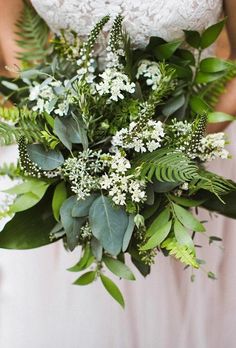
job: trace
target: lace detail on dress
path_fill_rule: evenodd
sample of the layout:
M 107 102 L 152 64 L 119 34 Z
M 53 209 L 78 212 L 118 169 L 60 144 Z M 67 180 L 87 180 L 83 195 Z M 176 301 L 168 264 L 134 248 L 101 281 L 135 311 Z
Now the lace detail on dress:
M 86 36 L 97 21 L 106 14 L 110 14 L 114 18 L 118 13 L 122 13 L 125 18 L 124 23 L 127 30 L 132 39 L 132 41 L 136 47 L 142 47 L 146 45 L 150 36 L 159 36 L 168 41 L 183 37 L 183 29 L 201 30 L 217 21 L 222 11 L 222 0 L 31 0 L 38 13 L 46 20 L 53 32 L 57 32 L 63 28 L 69 28 L 75 30 L 80 36 Z M 109 31 L 111 21 L 104 30 Z

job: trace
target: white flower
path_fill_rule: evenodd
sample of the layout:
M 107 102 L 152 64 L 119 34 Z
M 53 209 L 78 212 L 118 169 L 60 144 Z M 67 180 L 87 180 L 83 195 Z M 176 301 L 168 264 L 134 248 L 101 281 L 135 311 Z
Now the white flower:
M 36 85 L 36 86 L 30 88 L 30 92 L 29 99 L 31 101 L 37 100 L 38 97 L 40 92 L 40 85 Z
M 96 84 L 96 88 L 97 92 L 101 95 L 109 94 L 110 95 L 109 99 L 112 101 L 118 101 L 119 99 L 123 99 L 124 97 L 123 93 L 126 92 L 132 94 L 135 92 L 135 84 L 129 80 L 128 76 L 125 74 L 112 68 L 108 68 L 99 76 L 103 79 L 100 83 Z
M 137 75 L 136 73 L 136 77 L 138 80 L 141 76 L 142 77 L 146 78 L 146 83 L 148 86 L 152 86 L 152 89 L 155 90 L 160 83 L 160 82 L 162 78 L 162 74 L 158 63 L 147 60 L 142 60 L 138 68 Z
M 199 147 L 196 150 L 194 157 L 198 157 L 203 161 L 209 161 L 213 160 L 217 158 L 226 159 L 229 157 L 229 152 L 225 149 L 226 141 L 224 133 L 220 132 L 218 133 L 210 134 L 205 137 L 201 139 Z

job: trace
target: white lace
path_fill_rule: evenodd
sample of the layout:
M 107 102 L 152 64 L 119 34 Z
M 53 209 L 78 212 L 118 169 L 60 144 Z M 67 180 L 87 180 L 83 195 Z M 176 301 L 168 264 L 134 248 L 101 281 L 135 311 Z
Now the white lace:
M 146 45 L 150 36 L 159 36 L 168 41 L 183 37 L 183 29 L 201 30 L 217 21 L 222 11 L 222 0 L 109 0 L 31 0 L 34 6 L 38 12 L 46 21 L 54 32 L 58 32 L 59 29 L 68 28 L 75 30 L 80 36 L 86 36 L 97 21 L 106 14 L 110 14 L 113 17 L 121 12 L 125 18 L 124 24 L 136 47 L 142 47 Z M 109 30 L 109 23 L 105 30 Z

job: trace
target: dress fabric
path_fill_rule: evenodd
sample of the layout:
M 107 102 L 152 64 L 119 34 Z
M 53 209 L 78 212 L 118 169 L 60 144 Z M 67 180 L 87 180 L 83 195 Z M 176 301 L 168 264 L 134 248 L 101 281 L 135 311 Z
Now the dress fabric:
M 65 270 L 77 261 L 77 251 L 71 254 L 67 253 L 59 243 L 31 251 L 0 251 L 0 348 L 78 348 L 82 347 L 93 348 L 217 348 L 235 347 L 236 343 L 236 297 L 235 293 L 236 283 L 236 269 L 235 265 L 236 253 L 236 222 L 222 217 L 209 218 L 209 214 L 203 212 L 203 218 L 208 220 L 208 235 L 218 235 L 224 238 L 224 252 L 218 246 L 207 246 L 207 238 L 201 237 L 198 243 L 205 244 L 205 248 L 199 250 L 199 257 L 207 261 L 206 270 L 213 270 L 219 276 L 217 281 L 208 280 L 204 271 L 196 272 L 196 282 L 190 283 L 190 271 L 184 271 L 182 266 L 173 259 L 158 255 L 150 276 L 145 279 L 137 273 L 137 282 L 120 281 L 118 283 L 126 299 L 126 311 L 122 310 L 106 293 L 99 282 L 86 287 L 78 287 L 70 285 L 77 276 Z M 222 0 L 115 0 L 111 1 L 99 0 L 33 0 L 32 2 L 38 12 L 48 23 L 53 31 L 57 31 L 61 28 L 72 28 L 83 36 L 87 35 L 94 23 L 104 15 L 110 13 L 113 17 L 118 13 L 125 15 L 125 25 L 136 46 L 143 47 L 151 35 L 157 35 L 169 40 L 182 37 L 182 29 L 201 30 L 217 21 L 222 10 Z M 235 165 L 236 151 L 235 144 L 231 144 L 230 151 L 234 159 L 225 162 L 219 161 L 208 167 L 236 181 Z M 12 149 L 0 149 L 1 162 L 13 159 Z M 232 124 L 227 131 L 232 140 L 236 127 Z

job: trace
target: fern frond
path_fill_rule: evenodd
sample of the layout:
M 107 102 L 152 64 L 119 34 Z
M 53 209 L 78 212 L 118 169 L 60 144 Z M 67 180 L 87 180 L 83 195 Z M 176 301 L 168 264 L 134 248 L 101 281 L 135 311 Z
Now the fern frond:
M 175 257 L 175 258 L 179 260 L 186 265 L 191 266 L 195 268 L 199 268 L 199 264 L 197 262 L 196 257 L 194 254 L 193 250 L 185 245 L 179 244 L 175 238 L 168 238 L 161 244 L 161 248 L 162 248 L 166 249 L 169 253 L 169 255 L 171 255 Z
M 9 176 L 10 178 L 14 178 L 18 176 L 20 176 L 20 172 L 19 168 L 16 164 L 12 163 L 3 163 L 0 167 L 0 176 Z
M 4 121 L 14 123 L 18 122 L 19 118 L 19 109 L 16 107 L 0 107 L 0 119 Z
M 24 1 L 24 6 L 22 14 L 20 18 L 16 24 L 17 30 L 16 34 L 17 34 L 19 38 L 17 41 L 18 46 L 22 49 L 17 55 L 17 58 L 28 66 L 34 64 L 43 60 L 47 54 L 47 45 L 48 41 L 49 29 L 47 25 L 41 17 L 37 13 L 31 5 L 26 1 Z
M 232 66 L 228 69 L 226 70 L 222 77 L 219 78 L 219 79 L 207 84 L 199 84 L 195 85 L 193 90 L 194 94 L 199 96 L 204 99 L 204 100 L 209 106 L 212 110 L 214 109 L 216 105 L 219 100 L 219 98 L 225 91 L 226 84 L 236 76 L 236 65 Z
M 139 157 L 138 161 L 135 163 L 135 167 L 141 166 L 141 177 L 147 177 L 150 181 L 154 174 L 159 181 L 175 182 L 180 182 L 189 181 L 198 176 L 198 168 L 196 164 L 192 161 L 183 153 L 179 151 L 172 149 L 162 148 L 164 149 L 157 150 L 151 153 L 145 154 Z
M 226 179 L 216 174 L 203 170 L 199 172 L 199 180 L 193 180 L 193 182 L 191 182 L 191 186 L 193 183 L 194 187 L 194 188 L 192 192 L 195 192 L 201 189 L 206 190 L 214 194 L 223 202 L 222 198 L 220 197 L 232 191 L 236 191 L 236 185 L 233 181 L 229 180 Z

